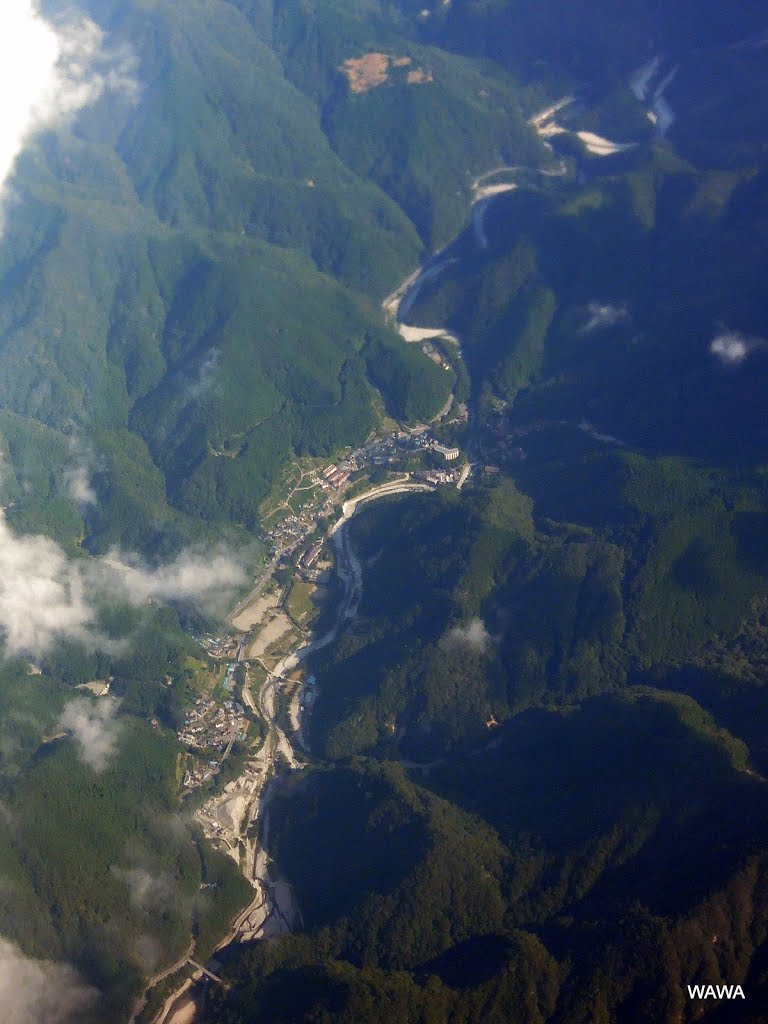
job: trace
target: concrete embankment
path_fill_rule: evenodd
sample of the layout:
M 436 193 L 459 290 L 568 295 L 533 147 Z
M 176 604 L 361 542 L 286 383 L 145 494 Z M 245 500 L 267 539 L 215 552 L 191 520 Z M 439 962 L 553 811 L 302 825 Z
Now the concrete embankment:
M 330 532 L 331 536 L 345 524 L 355 513 L 358 507 L 371 501 L 398 493 L 422 491 L 433 491 L 434 487 L 429 484 L 404 479 L 396 481 L 391 481 L 376 487 L 344 502 L 342 506 L 342 516 L 334 525 Z

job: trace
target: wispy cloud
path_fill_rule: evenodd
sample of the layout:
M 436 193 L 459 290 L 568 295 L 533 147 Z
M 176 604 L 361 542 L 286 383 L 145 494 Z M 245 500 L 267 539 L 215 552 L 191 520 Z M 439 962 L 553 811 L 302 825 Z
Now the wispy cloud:
M 585 334 L 610 327 L 622 322 L 626 322 L 629 318 L 629 312 L 626 306 L 618 306 L 596 302 L 592 302 L 586 307 L 587 319 L 579 329 L 579 333 Z
M 112 874 L 127 887 L 135 927 L 141 921 L 141 929 L 131 941 L 131 951 L 136 962 L 146 969 L 153 969 L 162 960 L 164 953 L 162 945 L 156 936 L 158 927 L 171 916 L 183 921 L 191 920 L 195 905 L 200 906 L 200 894 L 186 890 L 168 873 L 146 863 L 140 863 L 127 869 L 114 865 L 110 868 Z M 188 843 L 188 835 L 184 832 L 184 842 Z M 169 836 L 172 845 L 173 838 Z
M 155 567 L 148 566 L 136 556 L 113 551 L 103 559 L 70 559 L 54 541 L 42 535 L 15 535 L 0 510 L 0 629 L 7 653 L 40 656 L 59 638 L 77 639 L 88 646 L 109 649 L 111 642 L 99 634 L 96 623 L 96 609 L 101 598 L 118 598 L 135 605 L 145 604 L 150 598 L 160 601 L 190 601 L 211 612 L 223 611 L 234 591 L 245 579 L 244 567 L 225 550 L 182 552 L 174 561 Z
M 452 628 L 442 639 L 441 643 L 448 649 L 461 647 L 482 653 L 486 650 L 491 641 L 491 637 L 482 619 L 475 617 L 464 625 Z
M 81 759 L 95 771 L 99 772 L 105 769 L 117 746 L 120 724 L 115 717 L 121 701 L 110 697 L 94 699 L 79 696 L 66 705 L 59 719 L 59 728 L 71 732 L 77 742 Z
M 219 362 L 221 355 L 221 350 L 214 346 L 209 352 L 201 365 L 198 377 L 187 389 L 186 396 L 187 401 L 196 399 L 210 389 L 214 379 L 214 374 Z
M 144 910 L 165 906 L 171 902 L 174 894 L 174 887 L 171 877 L 164 873 L 154 873 L 142 867 L 124 869 L 114 866 L 110 869 L 113 874 L 126 884 L 129 891 L 131 902 L 136 906 Z
M 75 464 L 64 472 L 64 485 L 69 496 L 82 510 L 97 504 L 98 498 L 92 483 L 93 470 L 98 467 L 100 461 L 90 447 L 79 438 L 75 437 L 70 440 L 70 450 Z
M 726 366 L 736 366 L 744 362 L 751 353 L 757 349 L 767 347 L 765 339 L 749 336 L 737 331 L 725 330 L 716 336 L 710 343 L 709 350 L 714 355 Z
M 229 552 L 222 550 L 205 552 L 184 551 L 174 561 L 155 567 L 150 567 L 136 555 L 124 555 L 113 549 L 102 562 L 115 572 L 114 585 L 132 604 L 141 604 L 151 599 L 163 601 L 191 601 L 211 611 L 220 610 L 235 588 L 246 580 L 243 567 Z
M 107 90 L 118 91 L 133 98 L 139 91 L 135 76 L 136 60 L 129 49 L 109 49 L 102 30 L 90 19 L 81 15 L 69 14 L 52 21 L 43 16 L 36 0 L 4 0 L 0 6 L 0 198 L 5 198 L 6 187 L 18 157 L 33 135 L 41 131 L 56 127 L 96 100 Z
M 91 473 L 89 468 L 86 464 L 82 464 L 65 471 L 64 481 L 67 492 L 71 499 L 82 509 L 92 506 L 97 504 L 97 496 L 91 481 Z
M 16 946 L 0 937 L 0 1002 L 3 1024 L 27 1024 L 44 1021 L 48 1024 L 77 1024 L 94 1005 L 97 999 L 97 992 L 86 984 L 73 968 L 67 965 L 25 957 Z
M 131 947 L 135 958 L 143 970 L 153 970 L 160 962 L 164 952 L 161 943 L 151 935 L 147 933 L 141 933 L 131 942 Z

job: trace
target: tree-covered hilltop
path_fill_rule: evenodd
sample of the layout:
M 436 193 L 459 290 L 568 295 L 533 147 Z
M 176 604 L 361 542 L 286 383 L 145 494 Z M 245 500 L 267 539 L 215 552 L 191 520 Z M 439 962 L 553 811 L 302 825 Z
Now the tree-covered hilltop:
M 593 699 L 570 711 L 526 713 L 495 733 L 490 748 L 408 776 L 401 764 L 351 762 L 314 775 L 281 804 L 274 847 L 281 872 L 295 881 L 297 898 L 305 909 L 307 934 L 255 945 L 234 958 L 225 973 L 239 986 L 231 1000 L 216 999 L 206 1018 L 215 1021 L 384 1020 L 496 1021 L 671 1020 L 687 1012 L 686 984 L 690 978 L 739 979 L 760 999 L 759 959 L 766 941 L 761 910 L 766 892 L 766 858 L 748 847 L 765 841 L 763 784 L 740 771 L 727 743 L 719 741 L 684 705 L 645 692 Z M 718 821 L 718 856 L 712 858 L 712 816 Z

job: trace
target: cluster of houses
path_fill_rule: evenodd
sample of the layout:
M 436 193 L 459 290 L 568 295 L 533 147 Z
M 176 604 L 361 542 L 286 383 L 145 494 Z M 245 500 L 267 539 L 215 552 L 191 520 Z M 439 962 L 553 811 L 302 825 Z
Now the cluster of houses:
M 232 656 L 236 653 L 238 645 L 238 639 L 232 636 L 214 636 L 207 634 L 198 640 L 201 645 L 209 656 L 216 658 L 224 658 Z
M 429 451 L 433 451 L 438 454 L 447 462 L 455 461 L 459 459 L 461 453 L 459 448 L 455 446 L 447 446 L 440 443 L 434 437 L 427 433 L 422 433 L 412 439 L 412 445 L 416 450 Z
M 338 490 L 342 488 L 348 481 L 350 476 L 350 470 L 344 468 L 340 468 L 333 464 L 325 468 L 322 472 L 322 478 L 320 481 L 320 485 L 323 490 L 327 490 L 331 489 Z
M 186 714 L 184 725 L 178 730 L 178 739 L 182 744 L 199 749 L 224 751 L 230 741 L 245 739 L 249 723 L 244 709 L 240 703 L 233 700 L 225 700 L 221 706 L 214 701 L 200 698 Z
M 293 513 L 286 516 L 265 534 L 265 539 L 284 551 L 295 548 L 323 521 L 323 517 L 331 513 L 339 500 L 339 494 L 349 483 L 353 473 L 374 467 L 385 466 L 396 467 L 402 458 L 420 450 L 432 450 L 446 462 L 459 460 L 461 450 L 457 447 L 442 445 L 426 431 L 419 433 L 396 431 L 384 437 L 377 437 L 356 451 L 348 450 L 338 463 L 329 464 L 312 477 L 314 483 L 318 484 L 324 493 L 324 499 L 310 498 L 297 514 Z M 466 406 L 461 406 L 463 413 L 466 418 Z M 303 563 L 302 567 L 307 569 L 312 567 Z
M 332 503 L 324 507 L 310 511 L 305 511 L 299 516 L 291 514 L 266 533 L 265 537 L 275 545 L 280 547 L 284 550 L 293 549 L 304 540 L 308 533 L 315 529 L 319 522 L 320 514 L 324 511 L 328 512 L 332 508 Z
M 183 782 L 185 788 L 191 790 L 197 789 L 216 774 L 220 763 L 216 760 L 211 760 L 207 762 L 201 761 L 192 763 L 185 771 Z
M 433 470 L 427 471 L 422 474 L 417 474 L 417 479 L 421 479 L 435 486 L 442 484 L 448 484 L 455 483 L 459 476 L 459 472 L 455 470 L 448 471 L 444 470 Z

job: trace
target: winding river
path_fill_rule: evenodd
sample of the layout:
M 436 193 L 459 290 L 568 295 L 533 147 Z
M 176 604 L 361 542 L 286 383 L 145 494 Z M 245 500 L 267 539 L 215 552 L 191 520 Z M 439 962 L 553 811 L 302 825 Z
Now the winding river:
M 216 949 L 216 957 L 225 956 L 227 948 L 239 942 L 269 937 L 290 930 L 297 915 L 289 885 L 269 879 L 268 862 L 269 815 L 281 761 L 290 768 L 300 767 L 299 752 L 278 722 L 276 694 L 280 685 L 309 655 L 335 641 L 356 617 L 363 594 L 363 568 L 350 540 L 349 521 L 363 508 L 374 501 L 409 492 L 427 492 L 435 489 L 430 485 L 405 478 L 384 483 L 346 501 L 342 507 L 342 515 L 329 532 L 336 559 L 336 571 L 342 590 L 333 626 L 323 634 L 302 640 L 271 669 L 262 664 L 268 675 L 255 702 L 249 687 L 244 687 L 243 700 L 267 721 L 270 733 L 259 754 L 249 763 L 244 777 L 249 796 L 242 804 L 239 842 L 232 852 L 242 849 L 240 864 L 254 888 L 254 900 L 237 915 L 229 932 Z M 423 286 L 461 258 L 456 239 L 408 277 L 382 304 L 406 340 L 417 341 L 437 335 L 455 343 L 460 354 L 460 340 L 442 327 L 420 328 L 401 323 L 413 306 Z M 471 210 L 469 238 L 480 251 L 488 247 L 485 224 L 489 210 L 497 196 L 516 187 L 512 181 L 481 191 L 477 188 Z M 196 1018 L 190 1015 L 190 996 L 195 982 L 186 980 L 167 1000 L 152 1024 L 192 1024 Z M 222 795 L 210 801 L 218 818 L 228 818 L 230 805 L 240 797 Z M 259 782 L 254 782 L 254 767 L 258 762 Z M 523 168 L 503 168 L 499 170 L 524 172 Z M 267 583 L 266 577 L 261 577 L 259 590 Z M 300 727 L 297 741 L 303 741 Z

